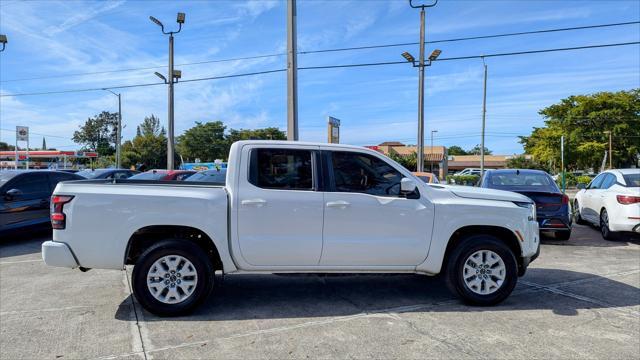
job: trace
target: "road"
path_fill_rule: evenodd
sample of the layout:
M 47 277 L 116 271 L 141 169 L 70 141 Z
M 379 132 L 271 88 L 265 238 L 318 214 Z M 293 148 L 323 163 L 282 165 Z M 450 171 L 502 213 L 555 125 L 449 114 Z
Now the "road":
M 46 267 L 39 256 L 42 237 L 3 240 L 0 244 L 0 359 L 51 359 L 90 358 L 98 359 L 207 358 L 487 358 L 638 358 L 640 354 L 640 240 L 636 238 L 612 242 L 603 241 L 595 228 L 576 225 L 571 241 L 544 240 L 539 258 L 520 281 L 512 296 L 499 306 L 486 308 L 465 306 L 447 291 L 441 279 L 415 275 L 284 276 L 262 275 L 217 276 L 216 288 L 207 303 L 190 316 L 178 318 L 160 318 L 142 310 L 132 297 L 127 272 L 94 270 L 85 273 L 75 270 Z

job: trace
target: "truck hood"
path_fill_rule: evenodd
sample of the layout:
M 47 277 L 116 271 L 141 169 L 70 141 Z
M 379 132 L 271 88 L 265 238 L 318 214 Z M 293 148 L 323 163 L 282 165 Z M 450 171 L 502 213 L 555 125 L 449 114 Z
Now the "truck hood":
M 499 190 L 467 186 L 453 185 L 442 185 L 438 184 L 436 186 L 445 188 L 457 196 L 465 198 L 476 199 L 518 202 L 532 202 L 532 200 L 525 196 L 514 192 Z

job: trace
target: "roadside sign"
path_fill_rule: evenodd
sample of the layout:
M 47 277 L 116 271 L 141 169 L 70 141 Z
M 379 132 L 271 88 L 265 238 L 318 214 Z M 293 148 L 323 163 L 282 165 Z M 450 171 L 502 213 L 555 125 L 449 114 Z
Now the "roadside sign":
M 329 116 L 328 117 L 328 142 L 331 143 L 339 143 L 339 138 L 340 120 L 336 118 Z
M 25 126 L 16 126 L 16 140 L 19 141 L 27 141 L 28 143 L 29 135 L 29 128 Z

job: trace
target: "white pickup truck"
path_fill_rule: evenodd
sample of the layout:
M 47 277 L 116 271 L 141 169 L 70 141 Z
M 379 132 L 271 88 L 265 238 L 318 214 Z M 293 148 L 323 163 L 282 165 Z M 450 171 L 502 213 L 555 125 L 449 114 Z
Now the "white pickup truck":
M 64 182 L 56 187 L 51 205 L 53 240 L 42 244 L 43 259 L 48 265 L 72 268 L 124 269 L 125 265 L 134 265 L 132 279 L 134 295 L 148 311 L 162 315 L 186 314 L 204 300 L 213 287 L 214 272 L 219 270 L 227 274 L 254 273 L 415 273 L 429 275 L 443 273 L 450 290 L 470 304 L 489 305 L 501 302 L 512 292 L 518 279 L 539 253 L 538 226 L 533 202 L 526 197 L 512 192 L 458 186 L 425 184 L 400 165 L 376 151 L 353 146 L 276 141 L 239 141 L 231 147 L 225 186 L 193 182 L 169 182 L 124 180 Z

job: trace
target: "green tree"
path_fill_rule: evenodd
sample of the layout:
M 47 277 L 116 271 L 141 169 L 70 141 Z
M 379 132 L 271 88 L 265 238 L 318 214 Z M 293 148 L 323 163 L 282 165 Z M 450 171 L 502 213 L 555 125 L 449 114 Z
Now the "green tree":
M 13 151 L 15 150 L 15 146 L 13 145 L 11 145 L 5 142 L 0 142 L 0 151 Z
M 226 126 L 220 121 L 206 123 L 196 122 L 195 126 L 185 131 L 178 139 L 177 149 L 179 154 L 186 160 L 193 160 L 197 158 L 204 162 L 213 161 L 217 159 L 226 159 L 228 155 L 229 146 L 225 136 Z
M 95 151 L 101 156 L 111 155 L 115 152 L 115 148 L 118 114 L 104 111 L 92 118 L 88 118 L 84 125 L 80 126 L 79 130 L 75 131 L 72 138 L 74 142 L 83 145 L 83 149 Z
M 480 155 L 481 153 L 481 148 L 479 144 L 467 151 L 467 155 Z M 491 155 L 492 153 L 493 152 L 486 147 L 484 147 L 484 154 L 487 155 Z
M 448 155 L 468 155 L 467 151 L 465 151 L 462 147 L 455 145 L 453 145 L 447 149 Z
M 390 153 L 388 156 L 393 160 L 397 162 L 401 165 L 403 166 L 410 171 L 416 171 L 417 167 L 417 154 L 418 153 L 414 152 L 409 155 L 405 155 L 403 156 L 396 153 Z
M 136 136 L 131 140 L 125 141 L 122 147 L 122 166 L 126 168 L 143 164 L 149 169 L 158 168 L 166 168 L 167 146 L 167 139 L 165 135 L 165 129 L 161 127 L 159 119 L 156 116 L 152 115 L 145 118 L 141 124 L 137 127 Z
M 560 164 L 560 137 L 565 135 L 565 163 L 568 170 L 592 168 L 597 170 L 600 166 L 605 152 L 608 148 L 608 135 L 605 131 L 612 131 L 613 159 L 613 167 L 626 167 L 637 163 L 640 152 L 640 88 L 627 91 L 603 92 L 587 95 L 576 95 L 563 99 L 558 103 L 545 108 L 539 112 L 545 119 L 545 127 L 535 128 L 530 136 L 520 137 L 526 152 L 534 156 L 538 162 L 550 164 L 557 170 Z
M 550 169 L 545 165 L 539 163 L 532 159 L 528 158 L 523 155 L 519 155 L 506 160 L 506 167 L 514 169 L 534 169 L 546 171 L 548 172 Z
M 286 140 L 286 133 L 282 131 L 275 127 L 268 127 L 270 128 L 258 129 L 242 129 L 238 130 L 234 129 L 230 129 L 227 137 L 227 141 L 230 145 L 237 141 L 244 140 Z

